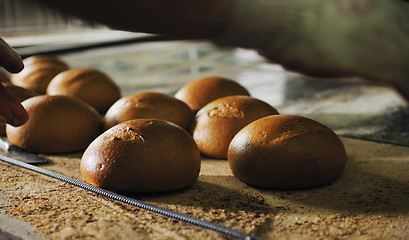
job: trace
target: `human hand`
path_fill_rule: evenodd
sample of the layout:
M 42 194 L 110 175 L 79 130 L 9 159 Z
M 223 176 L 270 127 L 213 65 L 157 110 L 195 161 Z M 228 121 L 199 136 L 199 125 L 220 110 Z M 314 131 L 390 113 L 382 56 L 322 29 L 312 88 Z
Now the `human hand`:
M 28 119 L 28 114 L 18 100 L 7 91 L 1 83 L 0 86 L 0 123 L 7 123 L 14 126 L 19 126 L 25 123 Z M 5 68 L 8 71 L 12 73 L 16 73 L 22 70 L 24 66 L 22 61 L 18 54 L 0 37 L 0 66 Z

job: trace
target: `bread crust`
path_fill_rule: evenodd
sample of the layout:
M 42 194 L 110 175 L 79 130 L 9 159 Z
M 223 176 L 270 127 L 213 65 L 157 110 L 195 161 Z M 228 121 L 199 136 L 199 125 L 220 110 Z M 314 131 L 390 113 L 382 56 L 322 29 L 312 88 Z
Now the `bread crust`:
M 91 68 L 80 68 L 78 69 L 71 69 L 61 72 L 52 79 L 47 88 L 47 94 L 52 95 L 64 95 L 77 98 L 91 105 L 100 113 L 105 113 L 111 105 L 117 101 L 121 97 L 120 88 L 109 76 L 102 72 Z
M 323 185 L 339 176 L 342 172 L 346 163 L 346 154 L 344 146 L 339 137 L 329 128 L 322 124 L 311 119 L 299 116 L 289 115 L 275 115 L 259 119 L 250 124 L 241 130 L 234 138 L 229 146 L 228 157 L 228 163 L 235 176 L 250 185 L 263 188 L 280 189 L 294 189 L 305 188 Z
M 191 133 L 201 152 L 203 154 L 209 157 L 224 159 L 227 158 L 228 147 L 235 134 L 248 124 L 257 119 L 270 115 L 278 114 L 278 111 L 273 107 L 267 103 L 258 99 L 248 96 L 230 96 L 217 99 L 209 103 L 198 112 L 192 124 Z
M 180 126 L 186 130 L 188 130 L 194 114 L 184 102 L 168 94 L 157 92 L 140 92 L 123 97 L 113 104 L 104 116 L 104 129 L 107 129 L 119 123 L 134 119 L 147 118 L 156 119 L 160 119 L 172 122 Z
M 83 150 L 101 133 L 101 118 L 94 108 L 79 100 L 71 97 L 61 96 L 40 95 L 28 99 L 22 102 L 29 115 L 29 120 L 23 125 L 19 127 L 13 127 L 7 124 L 6 131 L 7 137 L 11 143 L 29 151 L 39 153 L 64 153 L 75 152 Z
M 200 154 L 198 149 L 192 138 L 187 132 L 177 125 L 164 120 L 150 119 L 135 119 L 117 125 L 109 129 L 91 143 L 84 153 L 81 162 L 81 172 L 85 182 L 95 186 L 122 192 L 160 192 L 177 190 L 191 185 L 197 180 L 200 169 Z
M 51 80 L 59 73 L 68 69 L 66 65 L 58 63 L 52 62 L 38 62 L 40 63 L 35 63 L 27 65 L 24 68 L 21 72 L 16 74 L 12 74 L 10 80 L 14 85 L 31 90 L 35 91 L 41 94 L 46 94 L 47 87 Z
M 207 77 L 196 80 L 182 87 L 175 95 L 175 97 L 183 101 L 195 112 L 199 111 L 203 107 L 210 102 L 219 98 L 227 96 L 236 95 L 245 95 L 250 96 L 248 90 L 237 82 L 230 79 L 216 76 Z

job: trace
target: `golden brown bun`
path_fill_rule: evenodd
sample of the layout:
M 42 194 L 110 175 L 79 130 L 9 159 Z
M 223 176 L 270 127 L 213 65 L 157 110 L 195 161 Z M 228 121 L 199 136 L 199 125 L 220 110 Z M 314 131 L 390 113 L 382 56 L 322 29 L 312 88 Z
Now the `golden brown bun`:
M 218 77 L 207 77 L 199 79 L 188 84 L 181 88 L 175 95 L 175 97 L 183 101 L 195 112 L 199 111 L 203 107 L 208 103 L 216 99 L 227 96 L 236 95 L 245 95 L 250 96 L 249 92 L 242 86 L 238 83 L 232 80 L 226 78 Z
M 91 185 L 116 191 L 127 192 L 157 192 L 177 190 L 191 185 L 197 180 L 200 170 L 201 161 L 199 152 L 195 143 L 190 135 L 184 130 L 175 124 L 162 120 L 136 119 L 119 124 L 109 129 L 92 142 L 83 155 L 80 166 L 82 175 L 85 181 Z
M 167 120 L 176 124 L 187 130 L 189 129 L 191 120 L 195 114 L 190 109 L 183 101 L 179 100 L 174 97 L 167 94 L 156 92 L 142 92 L 123 97 L 113 104 L 107 112 L 104 118 L 104 129 L 107 129 L 119 123 L 134 119 L 146 118 Z
M 24 59 L 23 61 L 25 66 L 23 70 L 19 73 L 11 75 L 11 81 L 14 85 L 31 90 L 35 91 L 41 94 L 46 93 L 46 89 L 48 84 L 54 76 L 70 67 L 64 62 L 56 57 L 44 55 L 35 55 Z
M 54 56 L 46 55 L 34 55 L 29 57 L 28 57 L 23 60 L 24 65 L 27 66 L 34 64 L 43 63 L 49 63 L 62 65 L 66 67 L 68 70 L 69 66 L 64 61 Z
M 346 161 L 346 153 L 342 142 L 336 134 L 330 129 L 322 124 L 310 119 L 304 117 L 288 115 L 276 115 L 263 118 L 253 122 L 241 130 L 234 138 L 229 146 L 228 157 L 228 162 L 235 176 L 247 184 L 262 188 L 281 189 L 295 189 L 312 187 L 321 185 L 327 183 L 340 175 L 344 168 Z
M 35 91 L 41 94 L 45 94 L 48 85 L 52 78 L 61 72 L 68 69 L 68 66 L 59 62 L 49 61 L 45 61 L 43 62 L 34 62 L 30 64 L 25 65 L 24 69 L 20 72 L 16 74 L 12 74 L 10 79 L 13 84 L 20 87 Z
M 121 97 L 120 90 L 116 83 L 108 76 L 106 74 L 95 69 L 86 68 L 84 69 L 71 69 L 60 73 L 52 79 L 47 89 L 47 94 L 52 95 L 64 95 L 74 97 L 84 101 L 94 107 L 98 111 L 102 113 L 106 112 L 111 105 Z
M 29 120 L 23 125 L 19 127 L 13 127 L 7 124 L 6 131 L 7 137 L 11 143 L 29 151 L 39 153 L 65 153 L 83 150 L 100 134 L 101 126 L 101 120 L 99 114 L 89 105 L 75 98 L 64 96 L 58 96 L 40 95 L 28 99 L 22 102 L 29 115 Z
M 255 98 L 248 96 L 237 96 L 239 95 L 220 98 L 211 102 L 204 107 L 196 114 L 196 118 L 193 122 L 191 130 L 192 135 L 199 148 L 201 153 L 210 157 L 226 159 L 227 157 L 227 152 L 230 142 L 236 133 L 252 121 L 270 115 L 278 114 L 278 111 L 273 107 L 267 103 Z
M 2 83 L 7 90 L 15 97 L 16 97 L 19 102 L 21 102 L 31 97 L 38 95 L 36 92 L 19 87 L 12 84 L 8 82 L 4 82 L 6 83 Z M 0 123 L 0 136 L 5 136 L 6 134 L 6 124 L 2 123 Z

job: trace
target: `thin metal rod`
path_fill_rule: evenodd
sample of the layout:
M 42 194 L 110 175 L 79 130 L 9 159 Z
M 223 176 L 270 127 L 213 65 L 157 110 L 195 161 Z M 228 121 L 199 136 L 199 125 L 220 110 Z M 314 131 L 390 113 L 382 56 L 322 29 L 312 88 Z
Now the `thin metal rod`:
M 28 164 L 22 162 L 2 155 L 0 155 L 0 160 L 1 160 L 10 164 L 24 168 L 59 180 L 106 197 L 140 208 L 172 218 L 195 225 L 208 229 L 231 236 L 239 239 L 252 240 L 257 238 L 245 233 L 220 225 L 209 222 L 196 218 L 176 212 L 149 204 L 103 189 L 99 188 L 83 182 L 67 177 L 63 175 Z
M 76 52 L 93 49 L 102 48 L 132 44 L 140 43 L 159 42 L 183 40 L 187 40 L 189 39 L 174 38 L 165 36 L 155 35 L 149 35 L 142 37 L 136 37 L 125 39 L 110 40 L 104 42 L 82 43 L 71 43 L 56 45 L 41 45 L 25 47 L 15 47 L 15 49 L 22 59 L 35 55 L 51 55 L 64 54 Z

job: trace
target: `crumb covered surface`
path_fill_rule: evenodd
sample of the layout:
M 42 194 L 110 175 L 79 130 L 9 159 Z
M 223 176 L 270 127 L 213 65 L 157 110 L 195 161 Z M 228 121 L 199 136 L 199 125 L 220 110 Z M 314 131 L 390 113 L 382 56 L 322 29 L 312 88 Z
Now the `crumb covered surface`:
M 387 239 L 409 239 L 409 148 L 351 139 L 343 138 L 348 157 L 347 165 L 341 177 L 329 184 L 321 187 L 302 190 L 277 191 L 253 188 L 241 182 L 232 175 L 226 160 L 203 159 L 201 172 L 198 182 L 191 187 L 177 192 L 155 194 L 128 194 L 127 196 L 152 204 L 249 233 L 262 239 Z M 0 196 L 0 215 L 3 221 L 18 221 L 31 227 L 19 229 L 8 229 L 8 231 L 25 239 L 199 239 L 224 239 L 229 238 L 224 235 L 172 219 L 112 200 L 42 175 L 4 163 L 0 163 Z M 79 168 L 81 153 L 68 155 L 46 156 L 51 162 L 41 167 L 78 180 L 82 180 Z

